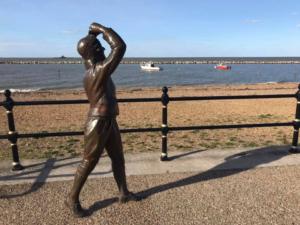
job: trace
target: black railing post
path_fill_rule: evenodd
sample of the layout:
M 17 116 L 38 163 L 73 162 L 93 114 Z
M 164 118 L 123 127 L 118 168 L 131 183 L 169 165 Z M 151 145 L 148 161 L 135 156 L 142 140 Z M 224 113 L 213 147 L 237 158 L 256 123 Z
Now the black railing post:
M 167 87 L 163 87 L 162 90 L 163 93 L 161 98 L 162 106 L 162 126 L 161 130 L 162 134 L 162 146 L 161 161 L 165 161 L 168 160 L 167 147 L 167 143 L 168 125 L 168 114 L 167 106 L 169 102 L 168 89 Z
M 292 145 L 289 151 L 291 153 L 300 153 L 300 151 L 298 147 L 299 127 L 300 129 L 300 83 L 298 86 L 298 91 L 296 93 L 297 104 L 296 107 L 295 120 L 293 122 L 294 131 L 293 136 Z
M 17 132 L 16 132 L 14 119 L 13 112 L 14 102 L 12 98 L 11 97 L 11 91 L 9 90 L 5 90 L 4 94 L 6 98 L 6 99 L 4 102 L 4 106 L 6 110 L 8 125 L 9 129 L 8 133 L 9 137 L 8 140 L 10 141 L 11 145 L 13 160 L 12 167 L 13 165 L 12 170 L 16 171 L 17 170 L 23 170 L 24 168 L 20 163 L 19 158 L 17 142 L 18 136 Z

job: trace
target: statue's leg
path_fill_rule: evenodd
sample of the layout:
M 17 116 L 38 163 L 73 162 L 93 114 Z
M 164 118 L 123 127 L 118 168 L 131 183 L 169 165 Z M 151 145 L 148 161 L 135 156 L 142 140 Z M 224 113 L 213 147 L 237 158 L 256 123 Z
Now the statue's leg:
M 107 140 L 105 147 L 110 158 L 111 158 L 112 164 L 113 175 L 118 187 L 120 195 L 119 200 L 121 203 L 126 202 L 132 200 L 136 201 L 141 199 L 139 197 L 128 191 L 126 179 L 125 167 L 125 163 L 122 144 L 121 137 L 118 125 L 115 119 L 112 119 L 110 134 Z
M 69 196 L 72 203 L 79 203 L 79 195 L 84 184 L 87 179 L 88 176 L 95 167 L 98 161 L 98 159 L 94 159 L 90 160 L 83 159 L 80 165 L 79 165 L 75 174 L 73 185 L 70 193 Z
M 81 190 L 89 175 L 95 167 L 102 153 L 103 153 L 104 147 L 108 134 L 105 130 L 107 126 L 107 122 L 105 120 L 97 118 L 92 118 L 87 121 L 86 126 L 84 140 L 85 145 L 85 149 L 82 162 L 78 167 L 75 175 L 73 185 L 71 191 L 69 195 L 66 203 L 73 211 L 77 216 L 81 216 L 82 212 L 82 209 L 80 204 L 79 197 Z

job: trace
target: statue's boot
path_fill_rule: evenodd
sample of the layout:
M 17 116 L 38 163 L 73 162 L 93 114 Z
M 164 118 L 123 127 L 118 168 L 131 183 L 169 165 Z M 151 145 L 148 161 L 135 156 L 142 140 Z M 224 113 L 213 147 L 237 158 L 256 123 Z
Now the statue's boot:
M 112 160 L 112 167 L 114 178 L 117 184 L 119 191 L 120 194 L 119 199 L 119 203 L 125 203 L 129 201 L 139 201 L 143 198 L 133 193 L 128 190 L 127 186 L 124 161 L 124 157 L 120 157 L 117 159 Z
M 66 206 L 69 208 L 76 217 L 83 217 L 88 215 L 88 211 L 82 208 L 79 199 L 79 195 L 83 186 L 86 181 L 88 176 L 94 168 L 97 163 L 98 160 L 83 160 L 79 166 L 78 166 L 74 179 L 73 186 L 65 202 Z
M 119 203 L 126 203 L 130 201 L 138 201 L 142 200 L 142 197 L 138 195 L 131 192 L 126 193 L 128 194 L 122 195 L 119 197 Z
M 65 205 L 70 209 L 74 216 L 80 218 L 88 216 L 88 211 L 82 208 L 81 204 L 80 203 L 80 202 L 75 203 L 69 200 L 71 199 L 67 198 L 65 201 Z

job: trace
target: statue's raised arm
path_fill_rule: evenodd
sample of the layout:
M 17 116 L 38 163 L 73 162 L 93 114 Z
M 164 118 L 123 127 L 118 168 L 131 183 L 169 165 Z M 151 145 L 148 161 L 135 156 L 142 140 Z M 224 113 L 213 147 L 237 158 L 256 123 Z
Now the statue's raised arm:
M 96 37 L 100 34 L 103 34 L 103 39 L 110 45 L 111 49 L 111 51 L 107 58 L 106 58 L 98 63 L 102 66 L 108 67 L 107 70 L 109 70 L 109 73 L 113 73 L 113 72 L 116 68 L 122 59 L 125 53 L 126 49 L 126 45 L 122 38 L 112 29 L 104 26 L 98 23 L 92 23 L 89 28 L 89 34 L 91 35 L 95 35 Z

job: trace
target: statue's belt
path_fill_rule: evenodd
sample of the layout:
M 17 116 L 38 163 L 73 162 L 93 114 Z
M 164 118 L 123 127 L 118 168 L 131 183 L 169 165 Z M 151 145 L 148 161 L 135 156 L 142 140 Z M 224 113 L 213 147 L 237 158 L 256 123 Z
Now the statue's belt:
M 115 116 L 119 114 L 119 112 L 117 104 L 102 104 L 95 107 L 91 107 L 89 111 L 89 116 Z

